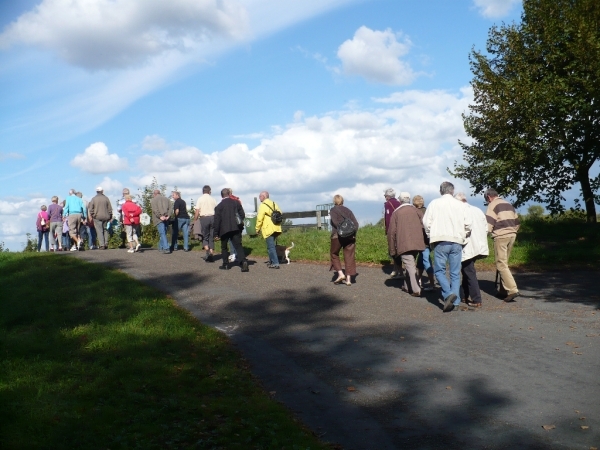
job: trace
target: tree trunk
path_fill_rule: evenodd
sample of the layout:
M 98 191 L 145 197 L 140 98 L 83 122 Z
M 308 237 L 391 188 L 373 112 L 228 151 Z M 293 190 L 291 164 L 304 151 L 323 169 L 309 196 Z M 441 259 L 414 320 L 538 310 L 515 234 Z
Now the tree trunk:
M 586 221 L 589 223 L 596 223 L 597 221 L 595 204 L 593 192 L 590 185 L 589 174 L 589 169 L 582 169 L 577 172 L 577 176 L 579 180 L 584 201 L 586 210 Z

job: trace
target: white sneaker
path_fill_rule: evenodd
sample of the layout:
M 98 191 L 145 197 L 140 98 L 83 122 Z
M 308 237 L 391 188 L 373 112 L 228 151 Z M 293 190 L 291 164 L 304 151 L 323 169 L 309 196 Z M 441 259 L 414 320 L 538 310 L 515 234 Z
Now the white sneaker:
M 135 250 L 131 248 L 132 249 L 127 250 L 128 253 L 134 253 L 135 251 Z
M 396 271 L 392 271 L 390 275 L 390 278 L 395 278 L 397 276 L 397 272 Z
M 76 245 L 73 245 L 70 250 L 71 252 L 78 251 L 78 247 L 77 249 Z
M 141 249 L 141 245 L 142 244 L 138 243 L 137 244 L 134 251 L 136 252 L 139 251 L 140 247 Z

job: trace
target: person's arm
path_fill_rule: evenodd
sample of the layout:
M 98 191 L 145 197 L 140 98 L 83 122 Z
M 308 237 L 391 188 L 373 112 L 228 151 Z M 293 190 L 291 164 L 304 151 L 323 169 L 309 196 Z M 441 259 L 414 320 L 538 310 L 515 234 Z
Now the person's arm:
M 261 229 L 263 222 L 265 214 L 265 211 L 266 207 L 261 203 L 258 210 L 257 219 L 255 229 L 256 232 L 259 233 Z
M 423 222 L 423 228 L 428 238 L 430 237 L 430 231 L 432 219 L 431 208 L 432 210 L 431 206 L 429 206 L 424 214 L 422 224 Z

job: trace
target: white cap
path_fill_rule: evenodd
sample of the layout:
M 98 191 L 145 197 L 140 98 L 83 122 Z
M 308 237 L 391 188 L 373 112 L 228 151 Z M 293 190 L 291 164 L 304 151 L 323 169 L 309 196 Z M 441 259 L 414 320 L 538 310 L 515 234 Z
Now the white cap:
M 96 192 L 102 192 L 103 190 L 104 189 L 100 186 L 99 185 L 96 189 Z

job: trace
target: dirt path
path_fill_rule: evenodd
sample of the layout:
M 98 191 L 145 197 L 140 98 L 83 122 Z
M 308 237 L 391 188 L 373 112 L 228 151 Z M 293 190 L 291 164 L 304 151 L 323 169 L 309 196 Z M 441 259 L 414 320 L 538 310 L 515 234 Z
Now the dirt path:
M 486 294 L 493 292 L 493 272 L 479 273 L 484 296 L 484 308 L 444 314 L 434 292 L 419 300 L 401 292 L 399 280 L 389 280 L 381 268 L 360 267 L 356 283 L 350 287 L 333 285 L 327 266 L 292 263 L 277 271 L 266 268 L 265 260 L 254 259 L 249 273 L 217 270 L 219 263 L 204 263 L 199 252 L 160 254 L 153 249 L 132 255 L 123 250 L 76 252 L 77 257 L 119 269 L 170 294 L 200 320 L 227 333 L 249 361 L 268 392 L 291 409 L 324 440 L 340 444 L 346 449 L 581 449 L 600 448 L 600 295 L 596 287 L 600 272 L 574 273 L 515 274 L 523 297 L 508 305 Z

